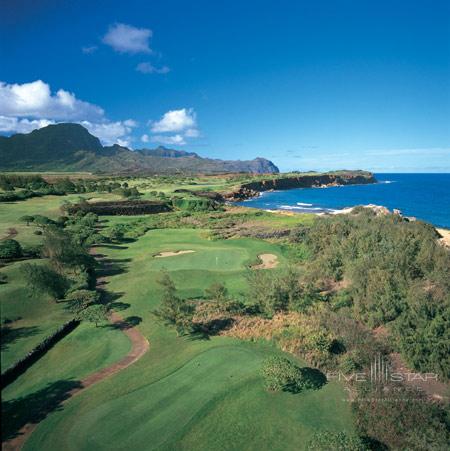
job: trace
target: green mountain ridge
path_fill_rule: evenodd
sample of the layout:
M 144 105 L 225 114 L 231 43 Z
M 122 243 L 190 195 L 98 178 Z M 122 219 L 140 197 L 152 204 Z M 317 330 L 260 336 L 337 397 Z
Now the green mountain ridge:
M 10 137 L 0 136 L 0 170 L 35 170 L 84 171 L 106 173 L 170 173 L 178 172 L 203 173 L 245 172 L 254 173 L 279 173 L 278 168 L 269 160 L 262 158 L 247 161 L 235 160 L 225 160 L 204 158 L 193 152 L 170 149 L 161 146 L 155 149 L 143 149 L 131 150 L 120 145 L 103 146 L 98 138 L 90 134 L 88 130 L 81 125 L 72 123 L 63 123 L 49 126 L 33 131 L 28 134 L 17 134 Z

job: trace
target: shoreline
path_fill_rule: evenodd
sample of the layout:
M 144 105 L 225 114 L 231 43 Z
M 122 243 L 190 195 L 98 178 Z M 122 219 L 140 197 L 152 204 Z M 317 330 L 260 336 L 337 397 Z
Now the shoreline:
M 291 174 L 270 179 L 260 180 L 244 183 L 234 188 L 233 191 L 223 194 L 224 199 L 233 202 L 237 202 L 259 197 L 264 192 L 282 191 L 291 189 L 312 188 L 324 188 L 345 186 L 352 185 L 361 185 L 379 183 L 372 173 L 363 171 L 343 171 L 334 173 L 302 174 L 295 175 Z
M 401 211 L 396 209 L 390 211 L 387 207 L 371 204 L 366 205 L 356 205 L 353 207 L 348 207 L 338 210 L 335 209 L 329 212 L 325 211 L 316 212 L 312 211 L 297 211 L 290 209 L 265 209 L 254 207 L 248 207 L 241 205 L 236 206 L 247 208 L 252 208 L 259 210 L 281 215 L 290 216 L 305 214 L 309 214 L 317 216 L 333 216 L 343 214 L 350 214 L 354 208 L 361 207 L 373 209 L 377 215 L 393 214 L 397 214 L 411 221 L 416 221 L 416 218 L 402 215 Z M 427 221 L 420 220 L 433 226 L 434 228 L 440 236 L 439 241 L 445 246 L 450 248 L 450 227 L 438 226 Z

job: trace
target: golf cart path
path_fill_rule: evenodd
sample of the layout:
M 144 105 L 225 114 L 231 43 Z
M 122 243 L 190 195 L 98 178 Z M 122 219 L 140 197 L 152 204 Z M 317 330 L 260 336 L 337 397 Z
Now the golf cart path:
M 75 396 L 83 392 L 88 388 L 96 383 L 101 381 L 121 371 L 134 363 L 142 357 L 149 350 L 149 342 L 136 327 L 128 327 L 121 317 L 117 313 L 112 312 L 109 318 L 112 325 L 116 325 L 127 335 L 131 342 L 132 346 L 130 351 L 127 355 L 117 362 L 107 367 L 95 372 L 81 380 L 81 386 L 73 389 L 68 393 L 68 397 L 60 404 L 63 405 Z M 22 449 L 26 441 L 37 427 L 39 423 L 28 423 L 19 431 L 17 436 L 7 441 L 2 444 L 2 451 L 17 451 Z

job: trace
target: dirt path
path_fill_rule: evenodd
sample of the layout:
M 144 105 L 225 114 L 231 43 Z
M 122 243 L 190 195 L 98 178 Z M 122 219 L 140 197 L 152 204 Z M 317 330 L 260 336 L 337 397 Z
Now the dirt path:
M 252 269 L 271 269 L 277 267 L 279 262 L 277 256 L 273 254 L 261 254 L 257 256 L 261 261 L 261 263 L 257 265 L 252 266 Z
M 136 327 L 132 327 L 123 320 L 121 316 L 114 312 L 111 312 L 109 319 L 112 325 L 117 326 L 131 340 L 131 350 L 127 355 L 117 362 L 107 367 L 93 373 L 80 381 L 80 386 L 68 392 L 67 397 L 61 404 L 62 406 L 75 396 L 83 392 L 91 386 L 123 370 L 131 365 L 141 358 L 149 350 L 149 342 Z M 17 436 L 9 440 L 2 443 L 2 451 L 20 451 L 39 423 L 28 423 L 19 431 Z M 102 289 L 105 282 L 105 278 L 101 277 L 97 279 L 97 288 Z M 101 261 L 102 259 L 95 256 Z
M 13 228 L 8 228 L 6 234 L 3 238 L 0 239 L 1 241 L 11 239 L 17 235 L 18 234 L 17 229 Z
M 68 394 L 68 398 L 62 402 L 62 406 L 75 396 L 81 393 L 91 386 L 117 373 L 131 365 L 141 358 L 145 354 L 149 348 L 149 342 L 135 327 L 125 328 L 120 327 L 125 325 L 123 320 L 118 314 L 113 312 L 110 316 L 110 320 L 112 324 L 122 328 L 123 333 L 127 335 L 133 345 L 129 353 L 119 361 L 88 376 L 81 380 L 81 386 L 72 390 Z M 39 424 L 29 423 L 19 431 L 18 436 L 3 443 L 2 448 L 3 451 L 16 451 L 21 450 L 26 441 Z

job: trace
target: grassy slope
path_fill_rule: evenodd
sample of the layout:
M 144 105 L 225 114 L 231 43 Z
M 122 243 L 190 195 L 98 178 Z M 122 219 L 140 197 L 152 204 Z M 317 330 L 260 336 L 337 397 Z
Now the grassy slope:
M 123 316 L 139 316 L 143 320 L 138 327 L 150 340 L 150 351 L 137 363 L 110 379 L 104 381 L 69 402 L 62 410 L 52 413 L 35 431 L 25 449 L 67 450 L 100 449 L 219 449 L 301 449 L 313 429 L 352 430 L 352 424 L 348 403 L 341 401 L 345 396 L 341 387 L 332 382 L 319 391 L 295 395 L 284 393 L 272 394 L 264 391 L 259 373 L 260 362 L 267 354 L 278 352 L 267 344 L 247 343 L 224 337 L 215 337 L 210 340 L 197 340 L 187 337 L 177 338 L 174 331 L 156 322 L 151 312 L 158 303 L 160 292 L 156 280 L 162 266 L 170 271 L 183 296 L 198 296 L 206 286 L 215 280 L 224 282 L 234 296 L 239 296 L 245 289 L 245 265 L 254 261 L 258 253 L 269 252 L 277 254 L 283 264 L 284 258 L 278 246 L 255 240 L 207 241 L 200 231 L 182 230 L 153 230 L 137 241 L 125 246 L 103 249 L 115 262 L 119 273 L 109 278 L 108 290 L 123 294 L 118 301 L 123 303 Z M 192 249 L 197 252 L 157 260 L 151 256 L 160 250 Z
M 21 201 L 4 203 L 0 203 L 0 239 L 6 237 L 9 228 L 15 228 L 18 233 L 14 238 L 22 244 L 33 245 L 38 244 L 41 240 L 40 236 L 33 234 L 36 229 L 33 225 L 27 226 L 26 224 L 19 221 L 20 217 L 27 215 L 34 215 L 39 214 L 54 219 L 61 215 L 60 207 L 64 201 L 69 201 L 74 202 L 81 196 L 77 194 L 62 196 L 49 196 L 37 197 Z M 95 198 L 95 200 L 116 200 L 118 196 L 107 194 L 96 194 L 91 193 L 83 195 L 86 199 Z
M 40 400 L 32 396 L 48 385 L 60 380 L 79 379 L 118 360 L 130 350 L 130 343 L 127 337 L 116 329 L 96 328 L 90 325 L 82 325 L 55 346 L 51 351 L 15 382 L 2 391 L 3 407 L 7 409 L 15 400 L 14 415 L 6 415 L 13 421 L 17 418 L 27 418 L 34 406 L 39 410 L 48 400 L 48 394 Z M 2 321 L 8 319 L 14 321 L 7 324 L 8 330 L 2 337 L 1 362 L 3 371 L 21 358 L 58 327 L 71 317 L 65 309 L 63 304 L 59 304 L 44 296 L 30 297 L 20 274 L 20 268 L 25 262 L 8 263 L 1 271 L 7 276 L 7 283 L 0 285 L 0 304 Z M 48 196 L 0 205 L 0 238 L 5 235 L 8 228 L 13 226 L 19 232 L 14 238 L 19 240 L 22 244 L 39 244 L 41 236 L 33 234 L 35 227 L 19 223 L 17 219 L 24 215 L 41 214 L 55 219 L 60 213 L 58 208 L 64 200 L 77 199 L 77 194 L 68 196 Z M 40 263 L 40 260 L 26 262 Z M 4 429 L 11 429 L 11 424 Z
M 127 337 L 117 329 L 108 326 L 96 327 L 90 324 L 82 324 L 62 340 L 15 382 L 2 391 L 3 400 L 6 401 L 30 395 L 46 386 L 60 380 L 79 380 L 88 375 L 117 361 L 130 350 L 131 345 Z
M 50 335 L 55 329 L 69 319 L 70 315 L 65 310 L 62 304 L 58 304 L 45 296 L 30 297 L 21 276 L 20 267 L 26 262 L 18 262 L 9 265 L 1 270 L 8 278 L 8 283 L 0 286 L 0 304 L 2 320 L 8 319 L 13 322 L 6 325 L 8 332 L 2 337 L 1 360 L 3 371 L 25 355 L 34 347 L 46 337 Z M 38 263 L 39 259 L 31 262 Z

